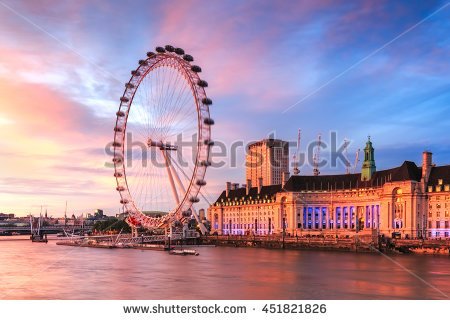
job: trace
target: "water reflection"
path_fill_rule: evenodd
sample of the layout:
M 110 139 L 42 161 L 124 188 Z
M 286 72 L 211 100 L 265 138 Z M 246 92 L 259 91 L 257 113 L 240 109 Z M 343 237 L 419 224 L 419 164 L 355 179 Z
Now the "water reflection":
M 201 256 L 171 256 L 164 252 L 133 250 L 113 250 L 56 246 L 54 240 L 45 245 L 27 241 L 6 241 L 0 239 L 0 299 L 447 299 L 450 294 L 450 257 L 412 256 L 396 256 L 391 258 L 443 292 L 441 293 L 406 271 L 388 259 L 378 255 L 332 252 L 288 251 L 245 248 L 197 248 Z

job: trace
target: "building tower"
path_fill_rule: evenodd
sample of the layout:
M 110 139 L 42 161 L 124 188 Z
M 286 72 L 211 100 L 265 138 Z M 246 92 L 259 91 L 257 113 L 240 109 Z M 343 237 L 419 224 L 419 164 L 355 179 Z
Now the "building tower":
M 251 186 L 257 186 L 259 182 L 259 178 L 262 178 L 262 186 L 282 184 L 283 173 L 289 172 L 289 146 L 288 142 L 277 139 L 268 138 L 248 145 L 248 149 L 246 157 L 246 181 L 250 180 Z
M 376 169 L 374 157 L 374 149 L 372 145 L 372 143 L 370 139 L 370 136 L 368 136 L 368 141 L 366 142 L 366 146 L 364 149 L 364 155 L 365 153 L 364 159 L 363 166 L 362 164 L 361 179 L 362 181 L 366 181 L 370 180 L 372 176 L 376 171 Z

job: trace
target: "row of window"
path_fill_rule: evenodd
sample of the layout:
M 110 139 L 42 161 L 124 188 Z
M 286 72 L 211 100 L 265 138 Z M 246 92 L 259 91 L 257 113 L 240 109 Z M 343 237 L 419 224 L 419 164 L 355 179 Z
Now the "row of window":
M 254 213 L 256 212 L 250 213 L 239 213 L 241 214 L 236 213 L 224 214 L 224 218 L 239 218 L 239 217 L 243 218 L 247 217 L 264 216 L 269 215 L 273 216 L 274 214 L 273 210 L 268 212 L 264 211 L 265 212 L 260 212 L 257 214 Z
M 442 204 L 440 203 L 438 203 L 434 206 L 438 209 L 440 209 L 442 206 Z M 444 206 L 444 208 L 449 208 L 450 206 L 450 204 L 449 203 L 445 203 Z M 433 208 L 433 204 L 431 202 L 429 205 L 429 209 L 432 209 Z
M 434 192 L 450 191 L 450 185 L 446 184 L 448 185 L 442 186 L 444 185 L 428 186 L 428 192 L 431 192 L 436 191 Z
M 264 229 L 269 229 L 270 225 L 266 224 L 255 224 L 251 223 L 247 224 L 243 224 L 227 223 L 229 224 L 225 224 L 224 227 L 226 229 L 251 229 L 255 228 Z M 270 229 L 273 230 L 275 226 L 274 227 L 273 223 Z
M 441 196 L 429 196 L 429 200 L 431 201 L 435 200 L 433 201 L 439 201 L 441 200 Z M 442 196 L 442 200 L 450 200 L 450 196 Z
M 445 217 L 449 217 L 449 214 L 450 216 L 448 209 L 447 211 L 446 209 L 444 213 Z M 429 211 L 428 216 L 431 217 L 433 216 L 433 212 L 431 211 Z M 440 217 L 440 213 L 438 210 L 436 213 L 436 217 L 440 218 L 438 217 Z
M 245 222 L 255 220 L 257 219 L 253 217 L 247 218 L 242 218 L 240 219 L 238 218 L 224 217 L 224 220 L 227 221 L 238 222 L 238 221 Z M 271 217 L 260 217 L 259 220 L 262 220 L 266 221 L 268 219 L 274 219 L 273 216 Z
M 436 231 L 435 233 L 435 237 L 442 237 L 442 236 L 446 238 L 450 237 L 449 236 L 449 232 L 448 231 L 446 232 L 440 233 L 442 232 Z M 433 233 L 431 232 L 428 233 L 430 238 L 433 237 Z
M 435 221 L 435 228 L 439 229 L 442 228 L 448 229 L 450 224 L 449 225 L 449 221 L 444 221 L 444 223 L 441 223 L 441 221 Z M 433 228 L 433 221 L 429 221 L 428 224 L 428 228 Z

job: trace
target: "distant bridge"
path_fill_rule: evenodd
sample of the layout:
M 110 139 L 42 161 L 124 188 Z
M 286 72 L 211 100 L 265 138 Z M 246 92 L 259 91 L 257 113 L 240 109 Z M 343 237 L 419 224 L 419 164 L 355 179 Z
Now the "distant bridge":
M 64 231 L 64 230 L 70 232 L 78 231 L 83 230 L 88 231 L 92 230 L 92 226 L 85 226 L 77 225 L 73 226 L 61 225 L 53 225 L 51 226 L 44 226 L 40 228 L 43 233 L 56 233 Z M 31 233 L 31 231 L 30 226 L 0 226 L 0 234 L 2 233 L 11 234 L 12 232 L 16 232 L 22 234 L 27 234 Z

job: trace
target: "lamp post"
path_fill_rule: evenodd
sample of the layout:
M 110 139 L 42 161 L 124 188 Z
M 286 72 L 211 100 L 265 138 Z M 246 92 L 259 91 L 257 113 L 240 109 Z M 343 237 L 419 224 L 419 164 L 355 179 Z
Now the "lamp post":
M 282 227 L 283 227 L 282 232 L 282 249 L 286 248 L 285 247 L 285 241 L 286 225 L 286 215 L 283 209 Z

